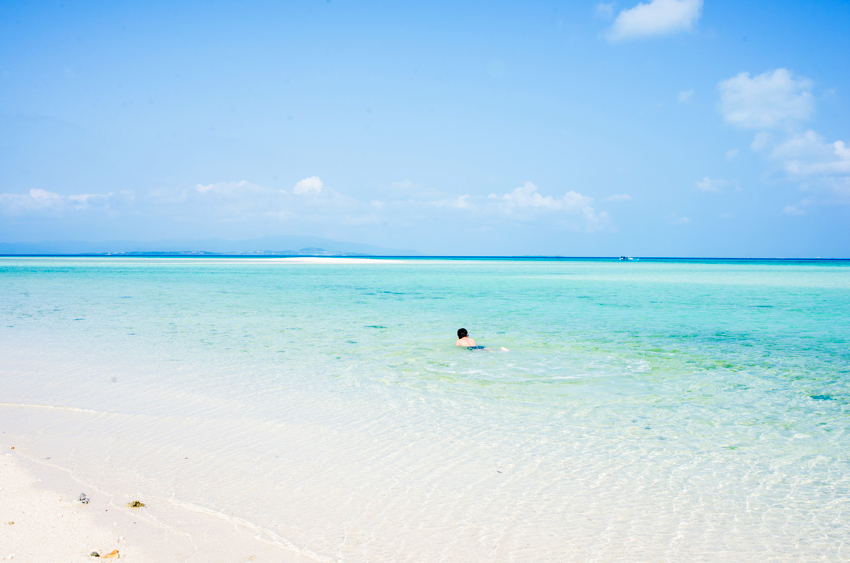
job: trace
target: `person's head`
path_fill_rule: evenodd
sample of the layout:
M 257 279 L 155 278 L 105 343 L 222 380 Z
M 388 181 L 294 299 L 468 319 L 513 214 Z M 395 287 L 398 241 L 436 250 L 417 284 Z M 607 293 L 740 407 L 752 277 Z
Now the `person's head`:
M 460 339 L 464 338 L 468 336 L 468 331 L 464 328 L 460 328 L 457 332 L 458 338 Z

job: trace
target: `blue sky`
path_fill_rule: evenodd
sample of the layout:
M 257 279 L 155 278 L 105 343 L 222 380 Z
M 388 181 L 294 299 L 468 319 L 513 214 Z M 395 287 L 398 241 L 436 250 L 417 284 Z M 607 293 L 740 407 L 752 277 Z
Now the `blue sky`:
M 735 2 L 675 0 L 644 2 L 357 2 L 350 0 L 310 0 L 302 2 L 4 2 L 0 8 L 0 242 L 224 237 L 234 239 L 281 234 L 311 235 L 439 254 L 505 254 L 731 256 L 850 256 L 850 2 Z

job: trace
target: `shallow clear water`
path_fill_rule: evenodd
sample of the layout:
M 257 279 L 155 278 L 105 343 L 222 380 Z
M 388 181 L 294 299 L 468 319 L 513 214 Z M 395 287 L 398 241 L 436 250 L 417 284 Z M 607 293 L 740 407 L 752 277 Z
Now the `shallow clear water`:
M 9 433 L 26 441 L 33 456 L 48 457 L 104 491 L 130 487 L 162 506 L 157 517 L 179 529 L 180 510 L 209 511 L 253 525 L 264 539 L 322 560 L 373 561 L 802 560 L 834 560 L 848 557 L 850 472 L 848 422 L 850 391 L 850 262 L 376 260 L 320 264 L 258 259 L 0 258 L 0 402 L 63 408 L 0 408 L 0 420 Z M 508 353 L 456 349 L 454 332 L 463 325 L 479 343 Z

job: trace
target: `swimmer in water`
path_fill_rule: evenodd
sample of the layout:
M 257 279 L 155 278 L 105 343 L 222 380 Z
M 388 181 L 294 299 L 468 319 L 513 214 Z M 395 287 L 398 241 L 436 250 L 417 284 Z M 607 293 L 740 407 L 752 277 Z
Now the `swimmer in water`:
M 465 347 L 469 349 L 487 349 L 483 346 L 476 345 L 475 341 L 468 335 L 468 331 L 464 328 L 462 328 L 457 331 L 458 339 L 456 342 L 456 346 Z M 500 347 L 501 351 L 509 351 L 506 347 Z

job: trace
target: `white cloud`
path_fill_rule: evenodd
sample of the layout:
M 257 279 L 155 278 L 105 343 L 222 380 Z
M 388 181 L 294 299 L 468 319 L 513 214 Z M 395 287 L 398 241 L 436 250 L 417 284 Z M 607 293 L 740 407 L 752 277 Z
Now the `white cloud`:
M 592 207 L 586 207 L 582 209 L 582 215 L 585 221 L 584 230 L 586 232 L 594 232 L 608 230 L 617 230 L 612 227 L 610 217 L 608 213 L 604 211 L 596 213 Z
M 679 92 L 677 98 L 679 103 L 687 103 L 694 94 L 694 89 L 689 89 L 691 90 L 687 90 Z
M 850 147 L 847 147 L 843 141 L 839 140 L 828 144 L 822 137 L 810 129 L 803 133 L 793 136 L 773 149 L 771 157 L 781 161 L 785 170 L 790 174 L 797 176 L 826 175 L 837 175 L 850 174 Z
M 492 193 L 485 198 L 467 195 L 453 196 L 427 201 L 413 199 L 405 201 L 396 201 L 395 204 L 414 206 L 424 204 L 428 206 L 445 209 L 465 210 L 474 217 L 486 217 L 515 221 L 553 221 L 561 228 L 577 231 L 593 232 L 604 230 L 613 230 L 609 214 L 605 211 L 596 212 L 592 205 L 594 199 L 571 190 L 559 198 L 541 194 L 533 183 L 525 181 L 524 185 L 504 194 Z M 632 199 L 627 193 L 610 197 L 609 201 L 624 201 Z
M 34 205 L 39 207 L 46 206 L 53 206 L 59 204 L 62 200 L 62 196 L 56 193 L 47 191 L 42 189 L 31 189 L 28 195 L 32 198 Z
M 690 30 L 699 18 L 703 4 L 702 0 L 653 0 L 647 4 L 640 3 L 633 8 L 624 10 L 620 12 L 606 35 L 610 41 L 618 41 L 631 38 L 670 34 L 677 32 Z
M 537 187 L 530 182 L 526 182 L 523 186 L 503 195 L 489 194 L 488 199 L 499 200 L 494 207 L 504 213 L 510 214 L 518 210 L 532 208 L 540 209 L 574 211 L 589 206 L 593 200 L 574 191 L 567 192 L 563 197 L 557 199 L 550 196 L 543 196 L 537 191 Z
M 5 212 L 10 213 L 19 213 L 49 209 L 58 208 L 62 205 L 63 199 L 61 195 L 41 189 L 31 189 L 28 194 L 20 194 L 6 193 L 0 194 L 0 204 Z
M 243 180 L 238 182 L 219 182 L 206 185 L 197 184 L 194 189 L 199 194 L 203 201 L 217 197 L 222 197 L 235 200 L 246 201 L 260 197 L 268 197 L 274 192 L 273 188 L 260 186 L 247 181 Z M 185 189 L 178 189 L 160 188 L 150 193 L 165 201 L 174 201 L 177 195 L 179 201 L 184 201 L 192 196 L 191 190 Z M 182 198 L 178 195 L 182 193 Z
M 626 201 L 630 201 L 633 199 L 627 192 L 622 194 L 616 194 L 606 197 L 604 201 L 615 202 Z
M 814 99 L 811 92 L 813 85 L 811 80 L 804 78 L 796 78 L 787 69 L 779 68 L 771 72 L 766 72 L 751 78 L 748 72 L 741 72 L 736 76 L 720 82 L 718 86 L 720 93 L 719 109 L 726 121 L 742 128 L 759 129 L 768 129 L 792 125 L 809 118 L 814 110 Z
M 593 199 L 574 191 L 569 191 L 560 198 L 556 198 L 550 195 L 544 196 L 537 191 L 537 186 L 530 182 L 525 182 L 525 184 L 503 195 L 491 194 L 487 197 L 491 203 L 486 207 L 489 212 L 512 216 L 522 219 L 531 219 L 539 212 L 561 212 L 568 214 L 582 216 L 585 222 L 584 230 L 588 232 L 607 229 L 610 225 L 610 219 L 607 212 L 596 213 L 592 205 Z
M 784 141 L 776 142 L 770 137 L 758 136 L 752 145 L 753 149 L 766 155 L 768 159 L 778 164 L 788 180 L 797 182 L 800 189 L 811 193 L 811 197 L 796 205 L 795 209 L 802 209 L 799 205 L 843 205 L 850 204 L 850 149 L 843 140 L 837 140 L 830 143 L 812 129 L 786 137 Z
M 739 153 L 738 149 L 731 149 L 727 151 L 726 151 L 725 155 L 727 159 L 731 160 L 735 159 L 738 155 Z
M 76 209 L 86 209 L 92 207 L 102 207 L 106 205 L 109 197 L 113 195 L 112 192 L 105 194 L 81 194 L 68 196 L 68 199 Z
M 80 213 L 122 216 L 129 221 L 138 216 L 157 216 L 194 229 L 225 228 L 230 232 L 252 233 L 274 229 L 281 223 L 289 230 L 304 230 L 329 233 L 338 227 L 381 224 L 391 217 L 398 224 L 414 225 L 424 222 L 457 220 L 457 214 L 464 214 L 464 224 L 470 229 L 509 229 L 521 222 L 533 228 L 594 232 L 615 229 L 608 214 L 594 209 L 592 199 L 573 190 L 558 196 L 543 194 L 530 182 L 518 188 L 488 196 L 441 192 L 404 182 L 394 187 L 401 196 L 358 199 L 344 195 L 323 184 L 317 176 L 301 180 L 296 189 L 284 190 L 243 181 L 195 183 L 134 191 L 117 189 L 109 194 L 86 193 L 63 195 L 42 189 L 34 189 L 27 193 L 0 194 L 0 216 L 34 214 L 64 220 Z M 629 194 L 617 194 L 608 201 L 629 201 Z
M 319 225 L 359 224 L 376 221 L 372 214 L 382 212 L 384 203 L 379 200 L 363 201 L 343 195 L 324 185 L 318 177 L 311 177 L 298 182 L 293 190 L 288 191 L 256 184 L 246 180 L 203 184 L 181 187 L 162 187 L 149 191 L 146 198 L 135 205 L 154 207 L 158 212 L 183 217 L 187 221 L 196 220 L 211 223 L 217 222 L 246 225 L 269 225 L 269 221 Z
M 804 210 L 800 208 L 800 204 L 788 204 L 783 209 L 783 213 L 790 216 L 797 216 L 805 214 Z
M 321 193 L 324 187 L 324 184 L 318 176 L 311 176 L 300 181 L 294 186 L 293 191 L 294 194 L 298 194 Z
M 696 182 L 695 187 L 698 191 L 716 193 L 720 193 L 730 186 L 737 186 L 737 183 L 723 179 L 712 179 L 708 177 L 704 177 L 703 179 Z
M 788 69 L 781 68 L 752 77 L 746 71 L 719 83 L 720 99 L 718 106 L 726 121 L 741 127 L 758 130 L 750 146 L 753 151 L 760 153 L 778 164 L 788 180 L 797 182 L 800 190 L 812 192 L 812 197 L 786 208 L 786 214 L 800 214 L 805 206 L 816 205 L 850 204 L 850 149 L 842 139 L 829 143 L 814 130 L 800 131 L 799 126 L 815 112 L 815 99 L 811 92 L 813 85 L 812 80 L 794 76 Z M 768 129 L 779 129 L 772 133 Z
M 32 188 L 27 194 L 0 193 L 0 209 L 7 214 L 22 214 L 51 211 L 56 212 L 66 209 L 74 209 L 81 210 L 95 207 L 104 208 L 108 207 L 108 200 L 112 194 L 77 194 L 65 196 L 39 188 Z

